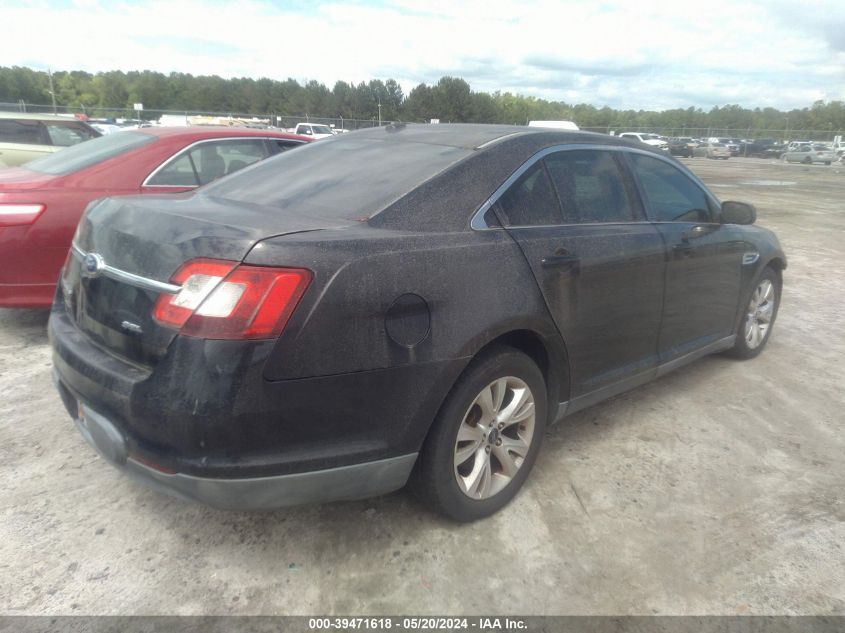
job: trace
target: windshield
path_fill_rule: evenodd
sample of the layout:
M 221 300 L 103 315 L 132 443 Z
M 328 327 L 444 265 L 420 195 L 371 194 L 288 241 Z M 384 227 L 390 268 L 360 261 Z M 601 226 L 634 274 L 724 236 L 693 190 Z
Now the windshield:
M 332 131 L 330 127 L 325 125 L 312 125 L 312 129 L 313 133 L 318 134 L 332 134 Z
M 212 183 L 201 189 L 208 196 L 295 212 L 317 218 L 332 220 L 343 219 L 365 221 L 419 185 L 472 153 L 472 150 L 432 144 L 360 139 L 343 134 L 266 160 L 222 180 Z
M 26 168 L 38 172 L 53 175 L 66 175 L 128 152 L 156 140 L 156 137 L 136 132 L 119 132 L 80 143 L 62 150 L 31 161 L 25 164 Z

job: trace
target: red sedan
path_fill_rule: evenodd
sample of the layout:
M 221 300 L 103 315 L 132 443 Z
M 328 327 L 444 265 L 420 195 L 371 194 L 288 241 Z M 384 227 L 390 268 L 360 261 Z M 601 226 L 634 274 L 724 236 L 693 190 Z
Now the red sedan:
M 77 224 L 88 203 L 100 197 L 142 193 L 185 192 L 263 159 L 311 141 L 308 137 L 266 130 L 235 128 L 192 127 L 188 128 L 147 128 L 110 134 L 35 160 L 19 168 L 0 170 L 0 307 L 50 307 L 58 276 L 67 253 Z

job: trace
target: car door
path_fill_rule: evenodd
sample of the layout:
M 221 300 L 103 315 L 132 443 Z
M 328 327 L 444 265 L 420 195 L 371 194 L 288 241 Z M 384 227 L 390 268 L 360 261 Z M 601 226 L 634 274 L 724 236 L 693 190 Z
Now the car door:
M 645 221 L 614 151 L 605 149 L 573 149 L 552 152 L 526 169 L 498 200 L 494 208 L 502 224 L 522 249 L 566 345 L 570 361 L 571 400 L 586 406 L 588 394 L 602 394 L 629 379 L 649 379 L 657 363 L 656 348 L 662 306 L 665 260 L 662 240 L 656 228 Z
M 739 302 L 743 250 L 743 239 L 736 226 L 719 224 L 718 203 L 690 174 L 672 161 L 646 153 L 628 152 L 627 156 L 637 180 L 649 218 L 662 236 L 666 244 L 667 260 L 664 306 L 659 341 L 660 363 L 665 363 L 712 344 L 716 344 L 732 335 Z
M 177 153 L 159 166 L 147 177 L 142 185 L 142 191 L 151 192 L 180 192 L 187 191 L 239 170 L 270 155 L 271 150 L 264 138 L 246 138 L 211 139 L 195 143 Z

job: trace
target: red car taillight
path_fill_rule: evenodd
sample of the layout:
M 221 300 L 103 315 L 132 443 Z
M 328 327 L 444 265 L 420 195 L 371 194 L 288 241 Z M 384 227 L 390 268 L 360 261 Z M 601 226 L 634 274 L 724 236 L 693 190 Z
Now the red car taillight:
M 180 292 L 174 295 L 162 293 L 156 301 L 153 316 L 162 325 L 179 329 L 181 335 L 212 339 L 257 339 L 278 337 L 311 280 L 311 271 L 304 269 L 278 268 L 244 265 L 222 260 L 196 259 L 186 263 L 176 272 L 171 281 L 182 286 Z
M 44 204 L 0 204 L 0 227 L 24 225 L 32 224 L 43 212 L 46 207 Z

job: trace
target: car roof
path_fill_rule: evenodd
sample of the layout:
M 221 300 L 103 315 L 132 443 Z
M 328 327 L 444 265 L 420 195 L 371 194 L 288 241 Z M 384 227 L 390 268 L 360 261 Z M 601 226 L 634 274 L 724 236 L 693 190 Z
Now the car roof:
M 165 139 L 197 139 L 240 137 L 267 137 L 311 141 L 309 137 L 275 130 L 228 126 L 163 126 L 161 127 L 151 127 L 132 129 L 131 131 Z
M 0 111 L 0 119 L 38 120 L 51 121 L 71 121 L 78 122 L 82 120 L 72 115 L 60 115 L 36 113 L 24 113 L 18 112 Z
M 467 156 L 428 181 L 419 183 L 408 191 L 396 191 L 397 201 L 369 219 L 370 225 L 423 231 L 433 225 L 445 230 L 465 230 L 467 218 L 455 213 L 455 209 L 476 209 L 531 156 L 548 148 L 567 145 L 603 145 L 629 148 L 671 159 L 666 153 L 631 138 L 590 132 L 521 126 L 473 124 L 407 124 L 368 129 L 338 136 L 322 143 L 354 145 L 356 139 L 384 142 L 384 158 L 389 160 L 403 144 L 427 143 L 463 149 L 468 152 Z
M 413 143 L 426 143 L 473 150 L 481 150 L 501 143 L 530 137 L 536 139 L 553 139 L 561 144 L 576 143 L 610 143 L 619 138 L 597 133 L 569 130 L 511 125 L 477 124 L 409 124 L 400 123 L 352 132 L 353 138 Z M 624 140 L 620 144 L 634 147 Z

